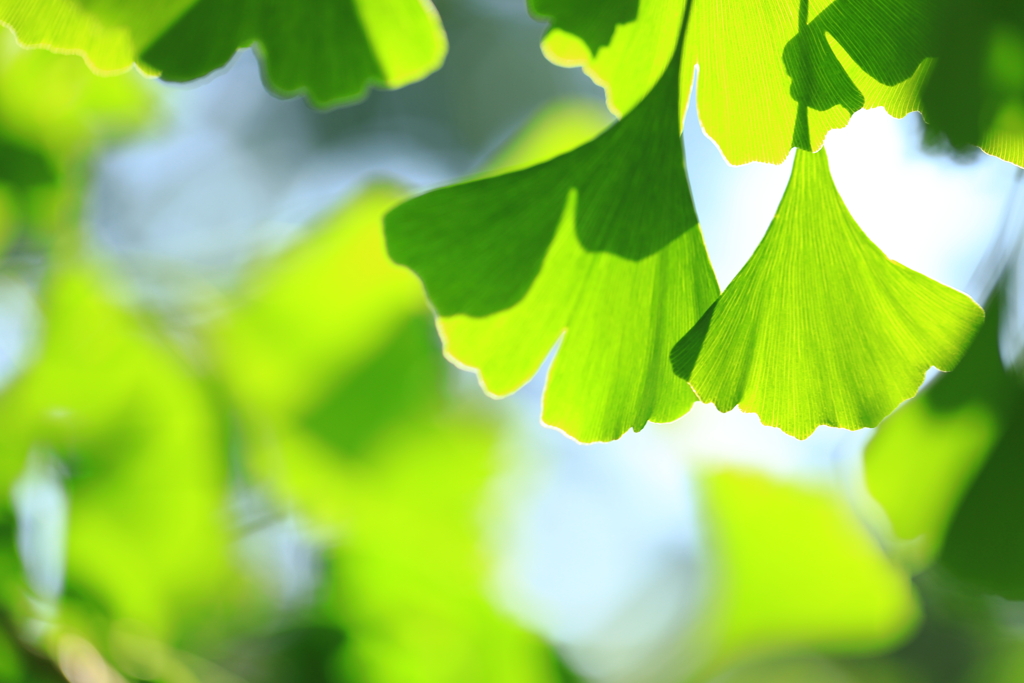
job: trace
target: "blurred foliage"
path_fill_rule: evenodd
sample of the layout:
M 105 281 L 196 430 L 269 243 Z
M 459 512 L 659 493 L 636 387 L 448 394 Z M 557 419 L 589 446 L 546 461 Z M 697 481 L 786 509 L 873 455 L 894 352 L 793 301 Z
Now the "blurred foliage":
M 1016 521 L 1022 512 L 1016 490 L 1024 464 L 1024 436 L 1021 432 L 1024 388 L 1017 365 L 1003 366 L 998 335 L 1007 305 L 1005 276 L 991 296 L 986 323 L 957 370 L 940 378 L 885 422 L 866 452 L 866 473 L 873 493 L 885 507 L 897 535 L 916 544 L 919 566 L 938 558 L 941 566 L 985 591 L 1018 600 L 1024 598 L 1024 538 Z
M 1018 680 L 1024 656 L 1013 600 L 1024 599 L 1019 371 L 999 358 L 1000 288 L 977 337 L 981 311 L 966 297 L 888 260 L 855 225 L 831 181 L 821 140 L 861 108 L 882 106 L 897 116 L 922 107 L 933 136 L 1022 163 L 1020 12 L 1014 4 L 877 0 L 773 3 L 659 0 L 530 0 L 532 13 L 552 23 L 542 48 L 555 63 L 580 66 L 603 86 L 619 122 L 579 103 L 543 111 L 473 179 L 414 198 L 386 180 L 365 184 L 210 305 L 213 312 L 183 329 L 138 304 L 137 294 L 82 242 L 82 209 L 96 156 L 160 117 L 150 85 L 127 69 L 189 81 L 224 65 L 239 47 L 255 44 L 271 89 L 325 106 L 358 98 L 371 86 L 402 87 L 439 68 L 448 45 L 436 13 L 426 0 L 161 0 L 0 0 L 0 18 L 30 50 L 0 43 L 0 236 L 9 256 L 33 256 L 33 270 L 17 273 L 36 300 L 42 331 L 25 365 L 0 396 L 0 482 L 11 492 L 0 512 L 0 681 L 409 683 L 470 682 L 553 683 L 576 678 L 545 640 L 503 612 L 494 599 L 479 507 L 497 469 L 507 423 L 461 384 L 441 353 L 477 371 L 487 391 L 507 395 L 526 383 L 557 344 L 545 394 L 544 420 L 583 441 L 612 440 L 651 421 L 673 421 L 698 400 L 756 410 L 764 422 L 805 438 L 819 425 L 872 426 L 915 391 L 929 365 L 951 370 L 884 422 L 867 452 L 866 477 L 898 540 L 865 525 L 840 491 L 735 469 L 708 468 L 695 479 L 707 576 L 692 622 L 676 643 L 686 660 L 669 678 L 694 681 L 976 683 Z M 763 243 L 721 296 L 704 248 L 678 135 L 698 64 L 700 120 L 731 162 L 781 161 L 797 146 L 792 181 Z

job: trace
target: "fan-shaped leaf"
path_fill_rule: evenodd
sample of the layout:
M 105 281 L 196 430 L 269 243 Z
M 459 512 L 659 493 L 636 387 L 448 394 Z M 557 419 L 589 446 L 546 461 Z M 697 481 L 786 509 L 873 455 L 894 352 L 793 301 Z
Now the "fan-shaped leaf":
M 721 297 L 671 352 L 676 373 L 688 380 L 702 401 L 711 402 L 724 412 L 738 405 L 744 410 L 758 413 L 763 422 L 800 438 L 810 435 L 819 424 L 856 429 L 874 425 L 917 390 L 929 366 L 952 370 L 984 317 L 981 309 L 967 297 L 888 259 L 858 228 L 834 187 L 824 152 L 813 154 L 797 150 L 792 177 L 772 223 L 757 250 Z
M 431 192 L 396 208 L 386 220 L 391 257 L 418 272 L 439 314 L 449 356 L 480 371 L 482 385 L 499 396 L 514 391 L 530 378 L 564 331 L 562 346 L 552 367 L 545 399 L 544 420 L 585 441 L 614 439 L 630 428 L 639 429 L 650 419 L 664 421 L 679 417 L 693 401 L 692 392 L 670 373 L 666 354 L 673 337 L 688 329 L 718 292 L 691 201 L 678 134 L 678 52 L 656 88 L 624 119 L 589 144 L 532 168 Z

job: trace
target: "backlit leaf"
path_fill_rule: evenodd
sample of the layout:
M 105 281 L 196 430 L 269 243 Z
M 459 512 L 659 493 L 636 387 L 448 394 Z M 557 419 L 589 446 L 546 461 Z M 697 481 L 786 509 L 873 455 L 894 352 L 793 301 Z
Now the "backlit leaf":
M 874 425 L 917 390 L 929 366 L 952 370 L 984 317 L 981 309 L 967 297 L 888 259 L 857 226 L 834 187 L 824 152 L 813 154 L 798 150 L 791 179 L 774 219 L 758 248 L 722 296 L 671 352 L 676 373 L 688 380 L 702 401 L 714 403 L 723 412 L 739 405 L 742 410 L 759 414 L 762 422 L 804 439 L 820 424 L 855 429 Z
M 418 273 L 437 311 L 448 357 L 478 370 L 482 385 L 498 396 L 514 392 L 532 376 L 560 337 L 561 345 L 549 375 L 544 404 L 544 420 L 583 441 L 612 440 L 631 428 L 638 430 L 649 420 L 669 421 L 684 413 L 692 402 L 692 392 L 671 373 L 666 355 L 674 336 L 688 329 L 717 293 L 690 196 L 678 130 L 678 55 L 653 91 L 625 119 L 578 149 L 527 169 L 437 190 L 412 200 L 392 211 L 386 220 L 389 254 Z

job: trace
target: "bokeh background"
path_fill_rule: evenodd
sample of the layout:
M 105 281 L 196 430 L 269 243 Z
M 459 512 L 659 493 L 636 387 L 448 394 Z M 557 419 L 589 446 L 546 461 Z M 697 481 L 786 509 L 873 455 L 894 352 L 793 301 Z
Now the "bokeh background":
M 0 518 L 0 681 L 120 682 L 555 683 L 559 681 L 1010 682 L 1024 673 L 1024 608 L 925 567 L 928 550 L 898 538 L 864 484 L 862 455 L 872 433 L 822 428 L 804 442 L 760 425 L 756 416 L 699 405 L 676 424 L 654 425 L 611 444 L 581 445 L 539 423 L 542 376 L 509 399 L 494 402 L 479 389 L 474 376 L 445 362 L 418 280 L 386 258 L 382 214 L 407 196 L 481 172 L 503 155 L 526 157 L 592 137 L 611 121 L 600 90 L 580 72 L 550 65 L 538 49 L 545 26 L 528 16 L 523 0 L 438 0 L 452 48 L 444 69 L 422 82 L 329 112 L 267 94 L 255 55 L 241 50 L 226 68 L 192 85 L 171 85 L 132 74 L 107 79 L 91 75 L 78 58 L 18 49 L 5 30 L 0 49 L 0 221 L 6 246 L 0 278 L 0 483 L 8 492 Z M 923 146 L 921 120 L 868 109 L 826 139 L 833 175 L 855 219 L 890 258 L 985 301 L 1017 240 L 1022 219 L 1018 168 L 982 154 L 965 158 Z M 702 132 L 692 105 L 683 134 L 692 190 L 721 287 L 739 271 L 769 224 L 789 176 L 789 164 L 730 167 Z M 1003 358 L 1019 357 L 1024 331 L 1012 304 L 1002 318 Z M 907 455 L 927 469 L 928 453 Z

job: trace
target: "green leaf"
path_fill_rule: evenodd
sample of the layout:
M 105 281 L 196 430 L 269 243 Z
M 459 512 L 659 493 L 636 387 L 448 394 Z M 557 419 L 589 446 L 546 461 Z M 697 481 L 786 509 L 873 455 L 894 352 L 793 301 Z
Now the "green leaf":
M 672 375 L 666 358 L 670 343 L 693 324 L 718 291 L 706 254 L 689 191 L 678 128 L 678 53 L 655 89 L 625 119 L 580 148 L 528 169 L 437 190 L 403 204 L 387 215 L 386 228 L 390 255 L 418 273 L 437 311 L 449 358 L 479 371 L 481 383 L 491 394 L 504 395 L 516 390 L 532 376 L 560 337 L 561 347 L 551 369 L 544 404 L 544 420 L 583 441 L 613 440 L 629 429 L 640 430 L 648 420 L 669 421 L 683 414 L 693 401 L 692 391 Z
M 441 66 L 447 50 L 447 41 L 438 14 L 429 0 L 300 0 L 284 3 L 273 0 L 164 0 L 157 4 L 135 0 L 97 0 L 84 6 L 69 0 L 50 0 L 30 6 L 13 0 L 0 0 L 0 21 L 11 27 L 23 44 L 82 54 L 89 64 L 101 72 L 123 71 L 135 63 L 148 72 L 160 74 L 169 81 L 195 80 L 226 63 L 237 49 L 256 43 L 260 48 L 269 85 L 283 95 L 305 94 L 320 107 L 358 99 L 372 86 L 398 88 L 421 79 Z
M 907 636 L 920 618 L 917 603 L 908 576 L 891 563 L 842 499 L 829 491 L 776 481 L 759 474 L 726 470 L 703 476 L 701 491 L 707 522 L 706 536 L 715 569 L 709 622 L 701 627 L 702 652 L 710 653 L 708 668 L 717 668 L 755 657 L 785 652 L 813 650 L 848 653 L 886 650 Z
M 834 187 L 824 152 L 813 154 L 797 150 L 791 179 L 772 224 L 750 260 L 699 322 L 671 351 L 675 372 L 688 380 L 700 399 L 727 411 L 738 405 L 742 410 L 757 413 L 764 424 L 778 427 L 799 438 L 806 438 L 819 424 L 856 429 L 874 425 L 917 390 L 929 366 L 952 370 L 984 317 L 981 308 L 965 296 L 888 259 L 857 226 Z
M 35 238 L 49 239 L 77 228 L 76 215 L 86 188 L 88 161 L 98 148 L 137 131 L 153 112 L 153 98 L 147 82 L 136 74 L 125 74 L 114 77 L 97 77 L 77 58 L 35 50 L 19 50 L 12 36 L 4 32 L 0 36 L 0 200 L 0 245 L 4 245 L 19 232 L 33 231 Z M 7 231 L 8 219 L 13 219 L 13 231 Z
M 550 19 L 552 28 L 569 32 L 583 39 L 593 54 L 597 53 L 599 49 L 609 44 L 618 25 L 633 22 L 636 18 L 640 0 L 558 0 L 529 0 L 529 6 L 532 13 L 538 17 Z
M 388 260 L 381 223 L 383 215 L 407 195 L 403 190 L 387 183 L 367 188 L 335 214 L 329 216 L 311 230 L 311 236 L 252 281 L 243 300 L 236 303 L 232 315 L 216 322 L 210 332 L 211 342 L 233 393 L 251 409 L 257 409 L 269 420 L 277 415 L 308 416 L 347 379 L 357 376 L 357 369 L 369 364 L 408 323 L 410 317 L 425 314 L 421 291 L 413 275 Z M 359 292 L 359 296 L 338 296 L 338 292 Z
M 49 159 L 37 150 L 16 141 L 5 140 L 0 136 L 0 183 L 4 183 L 19 187 L 49 184 L 55 181 L 55 172 Z

